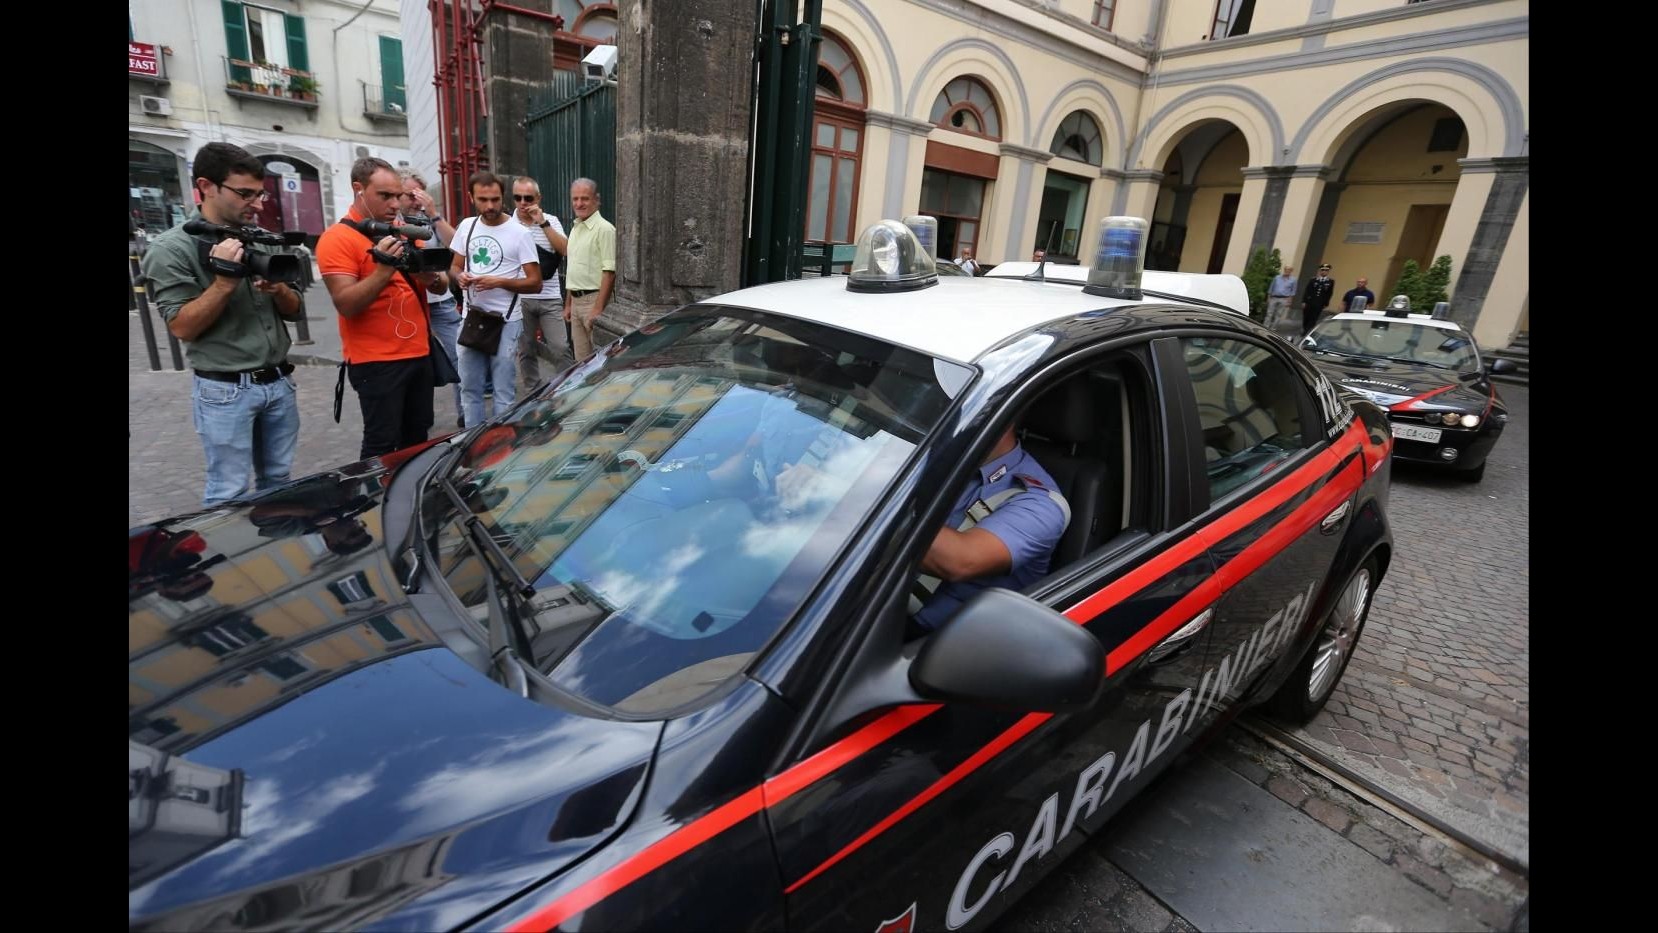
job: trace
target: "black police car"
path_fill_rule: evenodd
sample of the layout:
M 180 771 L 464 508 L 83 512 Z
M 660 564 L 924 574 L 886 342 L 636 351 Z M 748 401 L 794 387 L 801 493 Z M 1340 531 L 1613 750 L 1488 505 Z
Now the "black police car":
M 1321 322 L 1301 342 L 1317 367 L 1338 384 L 1364 396 L 1386 409 L 1396 441 L 1395 456 L 1402 460 L 1448 469 L 1472 483 L 1483 478 L 1487 458 L 1507 423 L 1508 411 L 1489 376 L 1515 370 L 1512 361 L 1497 359 L 1484 362 L 1472 337 L 1454 322 L 1400 309 L 1337 314 Z
M 863 246 L 853 275 L 755 287 L 681 309 L 628 336 L 470 432 L 304 479 L 254 498 L 132 530 L 129 536 L 129 925 L 134 929 L 979 929 L 1030 888 L 1192 743 L 1251 703 L 1303 720 L 1321 708 L 1344 670 L 1391 555 L 1386 506 L 1392 438 L 1378 406 L 1335 388 L 1288 345 L 1242 316 L 1192 298 L 1103 298 L 1072 282 L 931 276 L 913 241 L 884 223 Z M 919 560 L 976 464 L 1015 420 L 1024 445 L 1060 484 L 1072 516 L 1047 576 L 1023 593 L 985 589 L 935 633 L 915 637 L 905 623 Z

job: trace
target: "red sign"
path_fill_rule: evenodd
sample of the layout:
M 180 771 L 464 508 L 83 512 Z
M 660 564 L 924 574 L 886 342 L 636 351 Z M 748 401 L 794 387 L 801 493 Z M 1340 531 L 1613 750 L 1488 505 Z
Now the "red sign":
M 159 77 L 158 50 L 156 46 L 152 44 L 129 42 L 129 74 L 151 77 Z

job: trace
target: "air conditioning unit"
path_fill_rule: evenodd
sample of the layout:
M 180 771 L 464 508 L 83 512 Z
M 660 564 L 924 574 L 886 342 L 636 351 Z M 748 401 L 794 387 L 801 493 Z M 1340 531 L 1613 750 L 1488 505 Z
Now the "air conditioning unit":
M 167 98 L 141 95 L 140 102 L 142 113 L 153 115 L 167 116 L 172 114 L 171 102 Z
M 356 159 L 377 157 L 378 153 L 371 147 L 364 145 L 357 145 L 354 150 Z

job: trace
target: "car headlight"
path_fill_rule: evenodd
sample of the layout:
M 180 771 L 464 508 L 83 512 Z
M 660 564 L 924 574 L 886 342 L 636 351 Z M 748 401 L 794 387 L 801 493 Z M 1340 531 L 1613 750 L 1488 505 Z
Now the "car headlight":
M 1445 412 L 1438 415 L 1439 420 L 1446 426 L 1453 426 L 1458 423 L 1460 416 L 1454 412 Z
M 1470 414 L 1465 414 L 1460 417 L 1460 423 L 1462 427 L 1471 429 L 1477 427 L 1481 420 L 1480 415 Z

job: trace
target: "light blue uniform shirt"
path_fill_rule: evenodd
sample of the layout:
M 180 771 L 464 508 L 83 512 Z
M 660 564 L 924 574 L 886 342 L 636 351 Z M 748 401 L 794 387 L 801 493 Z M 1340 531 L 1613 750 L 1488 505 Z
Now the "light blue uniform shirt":
M 945 582 L 916 615 L 916 623 L 929 630 L 936 629 L 982 588 L 995 587 L 1019 590 L 1047 574 L 1051 556 L 1067 525 L 1065 511 L 1046 492 L 1059 488 L 1049 473 L 1018 444 L 1005 455 L 980 466 L 976 481 L 965 488 L 947 519 L 946 526 L 955 530 L 965 521 L 969 507 L 1017 485 L 1021 477 L 1028 490 L 1004 502 L 995 511 L 974 526 L 994 534 L 1006 546 L 1012 557 L 1010 574 L 981 577 L 966 581 Z

